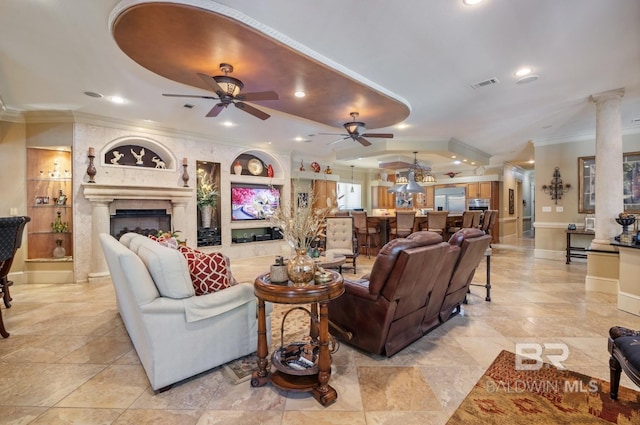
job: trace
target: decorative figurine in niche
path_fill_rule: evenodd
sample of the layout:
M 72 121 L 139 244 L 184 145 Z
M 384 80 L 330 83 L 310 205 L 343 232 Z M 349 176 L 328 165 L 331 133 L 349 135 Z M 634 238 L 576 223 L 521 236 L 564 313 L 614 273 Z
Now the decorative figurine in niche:
M 274 177 L 274 170 L 271 164 L 269 164 L 267 168 L 267 177 L 272 178 Z
M 330 166 L 328 164 L 324 172 L 326 174 L 332 174 L 332 170 Z
M 301 160 L 300 165 L 300 166 L 299 170 L 303 172 L 305 171 L 303 160 Z
M 153 161 L 156 165 L 155 168 L 158 169 L 166 169 L 166 163 L 155 156 L 152 159 L 152 163 Z
M 145 154 L 145 149 L 143 148 L 142 147 L 139 154 L 138 154 L 132 149 L 131 148 L 131 153 L 134 157 L 136 160 L 136 165 L 143 165 L 143 158 Z
M 114 158 L 111 159 L 110 162 L 115 165 L 121 165 L 117 162 L 125 155 L 118 152 L 120 151 L 113 151 Z

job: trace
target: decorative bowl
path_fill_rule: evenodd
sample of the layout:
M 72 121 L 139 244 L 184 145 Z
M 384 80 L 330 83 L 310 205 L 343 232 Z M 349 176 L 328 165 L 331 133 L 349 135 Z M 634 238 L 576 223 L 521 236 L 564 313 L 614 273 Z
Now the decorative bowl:
M 634 223 L 636 219 L 635 218 L 634 216 L 632 216 L 623 218 L 618 217 L 615 219 L 617 223 L 623 226 L 628 226 Z

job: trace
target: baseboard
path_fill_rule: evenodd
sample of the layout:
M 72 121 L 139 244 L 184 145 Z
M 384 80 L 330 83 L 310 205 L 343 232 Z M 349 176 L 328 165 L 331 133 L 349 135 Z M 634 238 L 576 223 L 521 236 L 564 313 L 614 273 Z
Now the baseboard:
M 30 284 L 60 284 L 75 283 L 73 271 L 26 271 L 24 273 L 25 277 L 24 282 Z
M 547 259 L 552 260 L 556 260 L 566 262 L 566 250 L 552 250 L 538 249 L 534 249 L 534 258 Z M 582 261 L 586 263 L 586 260 Z M 572 258 L 572 262 L 574 261 Z
M 585 279 L 585 289 L 588 291 L 593 291 L 611 294 L 618 294 L 619 283 L 617 279 L 606 278 L 594 276 L 587 275 Z
M 640 297 L 636 295 L 624 292 L 620 292 L 618 295 L 618 309 L 628 312 L 637 316 L 640 316 Z

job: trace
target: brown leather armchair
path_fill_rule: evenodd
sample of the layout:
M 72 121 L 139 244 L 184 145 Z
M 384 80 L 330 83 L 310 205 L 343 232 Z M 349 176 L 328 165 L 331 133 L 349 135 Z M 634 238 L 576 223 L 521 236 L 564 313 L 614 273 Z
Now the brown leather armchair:
M 464 301 L 476 269 L 483 258 L 486 250 L 490 245 L 492 237 L 479 229 L 469 228 L 465 228 L 457 232 L 450 238 L 449 243 L 452 247 L 459 247 L 460 251 L 450 279 L 440 311 L 440 321 L 444 322 L 454 315 L 460 312 L 460 306 Z
M 443 242 L 441 236 L 432 232 L 425 231 L 413 233 L 406 238 L 394 239 L 383 247 L 377 257 L 370 274 L 354 281 L 344 279 L 345 294 L 329 303 L 329 320 L 341 329 L 352 334 L 349 344 L 371 353 L 391 356 L 423 335 L 421 326 L 433 287 L 440 273 L 440 266 L 449 248 L 449 243 Z M 337 338 L 344 339 L 344 335 L 336 334 Z

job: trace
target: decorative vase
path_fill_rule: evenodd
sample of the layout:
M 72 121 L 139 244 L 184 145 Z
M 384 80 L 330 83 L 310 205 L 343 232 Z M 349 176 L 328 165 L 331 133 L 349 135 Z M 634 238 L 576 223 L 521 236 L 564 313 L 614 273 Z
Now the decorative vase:
M 300 248 L 296 250 L 296 256 L 289 261 L 287 268 L 289 279 L 296 285 L 303 285 L 313 281 L 315 270 L 315 261 L 307 254 L 307 250 L 304 248 Z
M 56 258 L 61 258 L 65 257 L 66 253 L 65 249 L 62 245 L 63 241 L 62 239 L 57 239 L 56 242 L 56 246 L 53 251 L 53 257 Z
M 332 170 L 330 166 L 328 164 L 324 172 L 326 173 L 324 174 L 332 174 L 333 171 Z
M 272 178 L 274 177 L 274 170 L 271 164 L 269 164 L 267 168 L 267 177 Z
M 238 161 L 237 160 L 233 167 L 235 175 L 241 175 L 242 173 L 243 168 L 240 162 Z
M 202 223 L 201 223 L 203 228 L 209 228 L 211 227 L 211 223 L 213 211 L 213 207 L 210 205 L 203 205 L 200 210 L 201 212 L 201 219 Z

